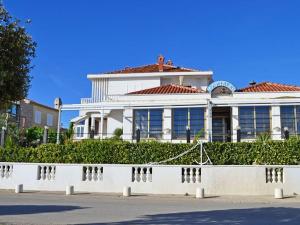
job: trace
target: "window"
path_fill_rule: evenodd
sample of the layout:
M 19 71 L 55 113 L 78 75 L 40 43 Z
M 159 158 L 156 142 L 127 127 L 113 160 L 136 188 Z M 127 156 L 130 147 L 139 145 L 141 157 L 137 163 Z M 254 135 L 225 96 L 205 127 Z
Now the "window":
M 186 131 L 187 127 L 189 127 L 191 132 L 191 136 L 192 138 L 196 136 L 199 132 L 204 131 L 201 133 L 201 137 L 204 137 L 205 133 L 204 128 L 205 119 L 204 118 L 204 108 L 175 108 L 177 109 L 173 109 L 173 119 L 172 138 L 175 139 L 185 139 L 186 137 Z
M 249 139 L 254 138 L 255 138 L 259 135 L 265 133 L 270 133 L 270 107 L 266 106 L 260 106 L 256 107 L 248 106 L 246 107 L 239 107 L 239 123 L 241 130 L 241 138 Z
M 13 105 L 8 109 L 8 113 L 12 116 L 16 117 L 18 114 L 19 109 L 19 105 L 15 104 L 11 104 Z
M 78 138 L 82 138 L 84 135 L 84 126 L 82 125 L 80 125 L 76 127 L 76 137 Z
M 300 106 L 282 106 L 280 107 L 281 115 L 281 124 L 282 132 L 283 132 L 285 127 L 289 129 L 290 134 L 300 134 Z
M 35 111 L 35 120 L 34 120 L 36 124 L 41 124 L 41 111 Z
M 53 126 L 53 115 L 52 114 L 48 114 L 47 112 L 47 126 Z
M 134 125 L 133 130 L 134 128 L 134 138 L 136 138 L 136 130 L 140 128 L 140 137 L 143 138 L 158 138 L 156 139 L 162 138 L 162 126 L 163 110 L 161 109 L 137 109 L 139 110 L 134 110 Z

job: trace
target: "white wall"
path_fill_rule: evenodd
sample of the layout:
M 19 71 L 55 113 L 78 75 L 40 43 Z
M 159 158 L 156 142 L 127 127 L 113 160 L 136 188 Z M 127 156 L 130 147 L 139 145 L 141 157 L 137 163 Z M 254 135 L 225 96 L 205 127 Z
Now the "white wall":
M 123 126 L 123 110 L 112 110 L 108 116 L 107 119 L 107 136 L 109 137 L 113 136 L 114 131 L 118 128 L 122 128 Z
M 146 78 L 110 78 L 108 84 L 108 95 L 118 95 L 125 94 L 131 92 L 149 88 L 160 86 L 160 78 L 158 77 L 148 77 Z
M 133 193 L 160 194 L 195 194 L 196 188 L 201 187 L 205 189 L 205 193 L 211 195 L 273 195 L 275 188 L 283 188 L 285 195 L 300 194 L 300 166 L 200 166 L 178 165 L 173 166 L 151 165 L 111 165 L 105 164 L 101 165 L 67 164 L 49 164 L 27 163 L 0 163 L 2 168 L 13 167 L 13 170 L 6 170 L 0 178 L 0 189 L 14 189 L 16 184 L 23 184 L 25 190 L 64 191 L 67 185 L 74 185 L 75 191 L 86 192 L 108 192 L 121 193 L 124 186 L 130 186 Z M 45 168 L 41 174 L 39 168 Z M 138 168 L 142 168 L 144 172 L 139 172 Z M 88 173 L 84 172 L 87 167 L 89 168 Z M 187 171 L 194 171 L 191 173 Z
M 122 136 L 124 140 L 130 140 L 132 139 L 133 121 L 133 109 L 131 108 L 125 108 L 123 112 L 123 134 Z

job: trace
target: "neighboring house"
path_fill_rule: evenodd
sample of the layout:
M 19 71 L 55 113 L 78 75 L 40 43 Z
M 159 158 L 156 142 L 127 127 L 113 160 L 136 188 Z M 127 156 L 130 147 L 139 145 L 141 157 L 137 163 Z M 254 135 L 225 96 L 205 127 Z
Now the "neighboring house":
M 47 126 L 52 129 L 56 129 L 58 121 L 58 109 L 53 108 L 28 99 L 23 99 L 25 100 L 20 101 L 20 110 L 21 116 L 20 125 L 22 128 L 26 128 L 35 126 L 39 127 L 43 127 Z
M 275 141 L 282 139 L 284 128 L 288 128 L 291 134 L 300 134 L 300 87 L 269 82 L 256 83 L 252 81 L 247 88 L 236 89 L 234 85 L 226 81 L 213 81 L 213 71 L 204 71 L 175 66 L 170 60 L 165 64 L 163 56 L 159 56 L 157 63 L 133 68 L 128 68 L 107 73 L 86 75 L 92 84 L 91 97 L 81 99 L 81 104 L 67 104 L 62 106 L 62 110 L 79 110 L 79 116 L 73 119 L 75 131 L 75 138 L 80 139 L 89 138 L 91 133 L 95 133 L 94 138 L 104 138 L 111 137 L 116 128 L 123 128 L 123 139 L 135 141 L 137 130 L 140 130 L 140 137 L 146 139 L 155 139 L 170 142 L 186 142 L 186 130 L 189 129 L 192 137 L 197 136 L 207 141 L 237 141 L 237 132 L 240 128 L 242 140 L 253 140 L 263 133 L 269 133 Z
M 8 111 L 11 121 L 12 119 L 17 123 L 20 128 L 27 128 L 36 126 L 39 127 L 43 127 L 48 126 L 49 128 L 56 129 L 58 120 L 58 110 L 54 108 L 41 104 L 29 99 L 25 99 L 12 104 L 12 105 L 10 109 Z

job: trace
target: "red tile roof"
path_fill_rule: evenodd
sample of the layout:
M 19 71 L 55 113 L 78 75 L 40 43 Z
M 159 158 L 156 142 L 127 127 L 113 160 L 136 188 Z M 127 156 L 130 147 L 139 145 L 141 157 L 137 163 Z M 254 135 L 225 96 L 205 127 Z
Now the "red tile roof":
M 138 73 L 144 73 L 159 72 L 159 65 L 157 64 L 149 64 L 151 65 L 147 65 L 136 67 L 128 67 L 123 69 L 110 72 L 105 73 L 107 74 L 115 74 Z M 195 72 L 200 70 L 197 70 L 186 68 L 170 65 L 164 64 L 163 67 L 163 72 Z
M 300 87 L 298 86 L 288 85 L 276 83 L 268 82 L 263 82 L 243 88 L 238 90 L 238 92 L 295 92 L 299 91 L 300 93 Z
M 169 85 L 160 86 L 152 88 L 146 89 L 128 93 L 129 94 L 173 94 L 190 93 L 200 93 L 204 92 L 203 90 L 196 88 L 189 87 L 173 84 L 167 84 Z

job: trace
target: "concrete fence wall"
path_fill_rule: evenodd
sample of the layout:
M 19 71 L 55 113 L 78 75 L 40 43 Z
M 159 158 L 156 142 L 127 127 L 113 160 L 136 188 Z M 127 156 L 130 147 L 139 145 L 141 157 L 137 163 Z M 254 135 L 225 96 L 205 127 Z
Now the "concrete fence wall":
M 121 193 L 124 186 L 130 186 L 133 193 L 158 194 L 195 194 L 197 187 L 204 188 L 206 193 L 210 195 L 272 195 L 274 192 L 274 188 L 283 188 L 285 194 L 300 194 L 300 166 L 195 166 L 179 165 L 173 166 L 141 165 L 75 164 L 55 164 L 11 163 L 0 163 L 0 189 L 14 189 L 17 184 L 23 184 L 25 190 L 48 191 L 65 191 L 66 185 L 74 185 L 75 191 L 82 192 L 94 192 Z

